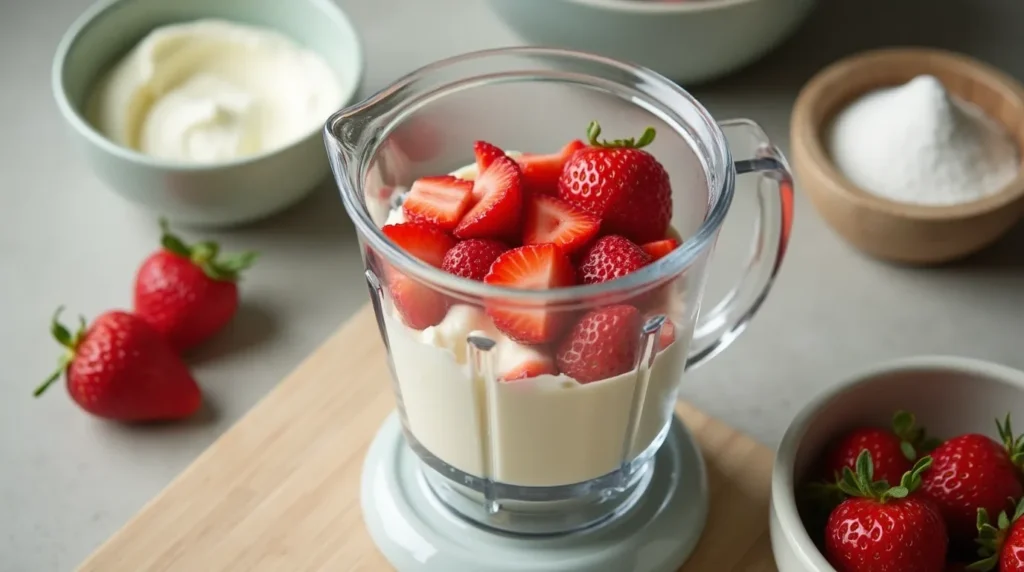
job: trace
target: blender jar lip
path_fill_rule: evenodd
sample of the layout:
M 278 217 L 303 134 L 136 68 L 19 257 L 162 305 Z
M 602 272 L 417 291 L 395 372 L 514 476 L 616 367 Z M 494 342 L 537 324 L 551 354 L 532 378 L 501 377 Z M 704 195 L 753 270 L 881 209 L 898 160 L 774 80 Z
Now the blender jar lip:
M 462 62 L 498 56 L 537 56 L 588 61 L 619 69 L 641 79 L 645 84 L 668 90 L 675 96 L 682 98 L 705 122 L 713 137 L 720 164 L 704 167 L 717 170 L 720 188 L 708 212 L 697 231 L 671 253 L 631 274 L 606 282 L 545 290 L 530 290 L 496 286 L 447 273 L 412 256 L 388 239 L 372 219 L 357 195 L 356 180 L 341 176 L 343 202 L 357 229 L 376 252 L 381 253 L 390 265 L 427 283 L 467 298 L 500 299 L 505 303 L 572 302 L 584 298 L 638 290 L 661 283 L 667 277 L 681 273 L 708 246 L 723 223 L 734 193 L 735 175 L 731 153 L 725 137 L 709 112 L 686 91 L 667 78 L 650 69 L 594 54 L 559 48 L 529 47 L 514 47 L 482 50 L 438 60 L 400 78 L 389 86 L 358 103 L 336 112 L 329 117 L 324 127 L 325 139 L 338 140 L 332 129 L 340 120 L 372 107 L 382 99 L 432 73 Z M 405 104 L 390 112 L 399 116 L 404 110 Z M 366 177 L 360 161 L 359 180 Z M 714 179 L 705 177 L 709 184 Z M 677 116 L 677 122 L 685 122 Z

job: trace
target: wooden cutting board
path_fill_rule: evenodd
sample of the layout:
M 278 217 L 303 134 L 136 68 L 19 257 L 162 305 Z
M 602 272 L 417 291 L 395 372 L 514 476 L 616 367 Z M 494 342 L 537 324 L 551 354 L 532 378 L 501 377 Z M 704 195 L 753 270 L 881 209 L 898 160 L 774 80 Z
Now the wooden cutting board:
M 78 570 L 101 572 L 179 571 L 184 572 L 308 571 L 371 572 L 393 570 L 378 552 L 364 528 L 358 496 L 362 459 L 373 436 L 393 405 L 388 371 L 373 312 L 368 306 L 355 315 L 250 412 L 205 451 L 186 470 L 83 563 Z M 711 496 L 710 515 L 701 543 L 682 572 L 776 572 L 768 536 L 768 502 L 772 452 L 747 436 L 683 403 L 677 410 L 700 442 L 708 467 Z

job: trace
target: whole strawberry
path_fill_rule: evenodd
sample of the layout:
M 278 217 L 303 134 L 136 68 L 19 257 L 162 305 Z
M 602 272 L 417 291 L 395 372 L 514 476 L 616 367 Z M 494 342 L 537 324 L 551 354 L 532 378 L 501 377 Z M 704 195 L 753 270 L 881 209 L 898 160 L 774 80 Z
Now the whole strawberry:
M 653 156 L 641 149 L 654 141 L 655 129 L 647 128 L 638 140 L 598 141 L 602 129 L 597 122 L 592 122 L 586 130 L 590 145 L 574 152 L 566 162 L 558 182 L 558 195 L 562 199 L 602 218 L 601 234 L 619 234 L 638 244 L 642 244 L 662 239 L 666 236 L 672 214 L 672 194 L 668 175 L 665 169 Z
M 933 465 L 922 477 L 922 492 L 934 502 L 945 520 L 953 543 L 959 546 L 970 544 L 976 533 L 978 508 L 996 515 L 1024 493 L 1015 463 L 1021 460 L 1022 441 L 1013 437 L 1008 416 L 1004 424 L 997 423 L 1003 445 L 982 434 L 965 434 L 948 440 L 932 451 Z
M 927 438 L 923 429 L 916 426 L 914 415 L 905 411 L 897 411 L 893 416 L 891 428 L 865 427 L 856 428 L 845 435 L 831 446 L 826 453 L 824 471 L 826 479 L 832 480 L 837 479 L 842 475 L 844 467 L 854 469 L 857 458 L 864 449 L 871 454 L 875 478 L 892 483 L 899 482 L 903 474 L 910 470 L 920 454 L 929 452 L 940 443 L 936 440 Z
M 124 311 L 110 311 L 103 314 L 87 327 L 83 317 L 79 331 L 73 334 L 58 321 L 61 308 L 52 319 L 51 333 L 67 351 L 59 361 L 59 368 L 34 392 L 37 398 L 65 373 L 69 395 L 84 410 L 99 417 L 128 422 L 178 419 L 189 416 L 199 408 L 202 399 L 200 390 L 186 366 L 162 336 L 143 320 Z
M 559 345 L 556 354 L 556 362 L 559 370 L 581 383 L 588 383 L 620 375 L 634 369 L 641 337 L 642 316 L 635 307 L 628 305 L 614 305 L 593 310 L 583 315 Z
M 1020 517 L 1024 516 L 1024 498 L 1017 504 L 1011 518 L 1005 511 L 1000 512 L 995 527 L 990 523 L 987 512 L 984 508 L 978 510 L 977 521 L 978 535 L 977 542 L 981 547 L 978 554 L 984 558 L 965 569 L 985 572 L 997 570 L 1001 572 L 1024 572 L 1024 520 Z
M 904 474 L 898 486 L 891 487 L 883 481 L 874 481 L 871 455 L 865 450 L 857 459 L 855 472 L 845 467 L 839 486 L 849 497 L 833 510 L 827 522 L 825 534 L 825 553 L 830 564 L 839 572 L 942 572 L 945 568 L 947 541 L 945 525 L 937 510 L 930 501 L 915 492 L 921 482 L 921 474 L 932 462 L 930 457 L 924 457 L 915 464 L 912 470 Z
M 250 267 L 255 260 L 257 254 L 249 252 L 218 258 L 219 248 L 216 243 L 205 241 L 190 246 L 170 232 L 166 221 L 161 219 L 162 236 L 161 240 L 162 248 L 149 256 L 139 268 L 134 285 L 134 309 L 136 314 L 144 319 L 166 338 L 177 351 L 185 351 L 201 343 L 223 328 L 236 313 L 239 299 L 237 283 L 240 272 Z

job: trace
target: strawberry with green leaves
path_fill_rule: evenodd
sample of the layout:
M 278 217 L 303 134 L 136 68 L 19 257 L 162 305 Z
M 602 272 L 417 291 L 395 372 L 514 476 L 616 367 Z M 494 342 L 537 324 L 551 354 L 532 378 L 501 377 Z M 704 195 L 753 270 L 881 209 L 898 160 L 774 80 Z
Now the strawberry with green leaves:
M 968 566 L 967 570 L 986 572 L 998 570 L 1000 572 L 1024 572 L 1024 520 L 1020 517 L 1024 516 L 1024 499 L 1021 499 L 1010 517 L 1005 510 L 998 514 L 996 525 L 990 523 L 988 512 L 982 508 L 978 509 L 977 519 L 978 537 L 975 541 L 980 545 L 979 554 L 983 559 Z
M 218 243 L 205 241 L 190 245 L 170 233 L 166 220 L 161 220 L 161 249 L 150 255 L 139 268 L 134 285 L 134 312 L 163 335 L 176 350 L 184 351 L 200 344 L 222 329 L 236 313 L 239 301 L 237 282 L 241 272 L 250 267 L 256 259 L 256 253 L 248 252 L 221 257 Z
M 874 480 L 873 467 L 870 454 L 864 450 L 857 458 L 855 471 L 845 466 L 838 486 L 849 497 L 838 505 L 829 516 L 825 531 L 825 552 L 828 562 L 839 572 L 943 572 L 946 564 L 947 538 L 945 526 L 941 516 L 930 501 L 916 492 L 921 483 L 921 475 L 933 463 L 930 457 L 923 457 L 904 475 L 895 487 L 886 482 Z
M 825 455 L 824 474 L 828 480 L 838 479 L 843 473 L 844 468 L 854 469 L 856 461 L 862 451 L 867 450 L 871 455 L 875 478 L 893 483 L 899 482 L 903 474 L 910 470 L 921 454 L 929 452 L 940 444 L 940 440 L 929 438 L 926 434 L 925 430 L 917 425 L 913 414 L 902 410 L 894 413 L 890 428 L 885 428 L 865 426 L 856 428 L 848 432 L 830 446 Z
M 1002 442 L 997 442 L 985 435 L 973 433 L 958 436 L 947 440 L 931 452 L 934 465 L 923 475 L 922 492 L 934 502 L 945 519 L 952 542 L 958 546 L 969 545 L 976 535 L 977 509 L 983 509 L 990 514 L 998 514 L 1024 495 L 1024 488 L 1021 483 L 1019 466 L 1024 456 L 1024 438 L 1014 437 L 1008 414 L 1004 422 L 996 422 Z
M 186 366 L 165 339 L 146 322 L 138 317 L 122 311 L 109 311 L 96 318 L 90 326 L 80 317 L 80 328 L 74 334 L 60 323 L 58 309 L 52 320 L 51 333 L 65 349 L 58 368 L 34 393 L 37 398 L 64 374 L 71 399 L 87 412 L 102 418 L 128 422 L 171 420 L 190 416 L 201 406 L 201 391 Z

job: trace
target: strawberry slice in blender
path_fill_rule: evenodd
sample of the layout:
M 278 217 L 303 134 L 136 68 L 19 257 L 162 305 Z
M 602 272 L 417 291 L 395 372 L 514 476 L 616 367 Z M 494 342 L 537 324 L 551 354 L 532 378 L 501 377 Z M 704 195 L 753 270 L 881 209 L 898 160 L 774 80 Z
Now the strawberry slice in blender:
M 614 377 L 632 370 L 635 366 L 643 320 L 638 309 L 629 305 L 615 305 L 597 309 L 587 313 L 579 320 L 559 346 L 556 355 L 556 362 L 560 370 L 580 383 L 587 383 Z
M 485 239 L 469 239 L 458 243 L 446 253 L 442 265 L 442 269 L 452 274 L 473 280 L 482 281 L 489 271 L 492 264 L 501 254 L 508 250 L 507 246 L 500 241 Z
M 451 176 L 440 176 L 424 177 L 415 181 L 404 199 L 402 206 L 406 219 L 411 222 L 427 223 L 446 231 L 453 231 L 472 204 L 473 183 Z
M 598 217 L 571 204 L 552 196 L 535 194 L 527 197 L 524 209 L 523 238 L 523 245 L 549 243 L 557 245 L 567 254 L 571 254 L 589 243 L 598 233 L 601 222 Z
M 575 285 L 575 273 L 571 261 L 561 249 L 550 243 L 519 247 L 504 253 L 495 260 L 483 281 L 490 285 L 531 290 L 546 290 Z M 565 313 L 543 307 L 517 306 L 493 302 L 487 305 L 487 312 L 496 327 L 512 340 L 526 344 L 540 344 L 552 341 L 563 331 L 565 323 Z
M 483 173 L 491 164 L 497 158 L 506 156 L 505 152 L 500 148 L 492 144 L 485 141 L 476 141 L 474 144 L 474 156 L 478 173 Z
M 554 361 L 551 357 L 536 351 L 531 351 L 529 355 L 524 356 L 512 366 L 500 374 L 500 380 L 505 382 L 520 380 L 537 377 L 543 375 L 557 375 L 559 371 Z
M 478 200 L 465 215 L 454 230 L 454 235 L 460 239 L 481 238 L 501 239 L 511 237 L 518 237 L 523 199 L 521 174 L 518 165 L 506 156 L 494 157 L 492 162 L 478 174 L 473 184 L 473 195 Z
M 541 154 L 525 153 L 515 158 L 521 169 L 525 188 L 528 193 L 551 195 L 558 195 L 558 182 L 565 165 L 575 152 L 587 146 L 582 140 L 574 140 L 563 147 L 559 152 L 551 154 Z
M 657 260 L 665 256 L 679 246 L 679 242 L 670 238 L 647 243 L 641 245 L 641 249 L 649 255 L 653 261 Z
M 411 328 L 419 330 L 438 324 L 444 318 L 447 311 L 448 301 L 446 297 L 436 290 L 390 267 L 385 269 L 385 278 L 392 301 L 404 323 Z M 381 227 L 382 232 L 397 245 L 413 256 L 432 266 L 441 267 L 446 253 L 455 245 L 455 240 L 442 230 L 430 225 L 408 222 Z
M 580 281 L 585 284 L 593 284 L 612 280 L 630 274 L 651 262 L 651 257 L 637 245 L 626 238 L 615 235 L 609 235 L 599 239 L 582 254 L 578 270 Z

